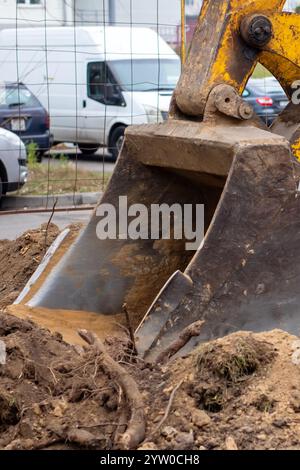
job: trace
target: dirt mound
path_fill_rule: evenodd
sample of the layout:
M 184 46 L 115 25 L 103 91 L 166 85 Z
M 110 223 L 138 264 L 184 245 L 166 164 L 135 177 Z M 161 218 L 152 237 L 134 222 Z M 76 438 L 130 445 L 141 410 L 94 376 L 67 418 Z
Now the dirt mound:
M 29 231 L 14 241 L 5 240 L 0 242 L 0 309 L 5 307 L 13 303 L 39 265 L 47 250 L 59 234 L 59 230 L 57 226 L 53 224 L 49 224 L 46 237 L 46 224 L 44 224 L 38 229 Z M 70 230 L 79 231 L 79 226 L 73 225 Z
M 224 449 L 300 449 L 300 365 L 297 339 L 281 331 L 261 334 L 238 333 L 204 345 L 187 358 L 177 360 L 162 367 L 146 364 L 129 354 L 128 343 L 116 338 L 108 338 L 105 346 L 110 356 L 138 386 L 143 406 L 135 410 L 135 415 L 145 414 L 146 431 L 144 443 L 134 446 L 142 449 L 201 450 Z M 101 354 L 96 354 L 95 349 L 66 345 L 59 334 L 53 335 L 32 323 L 4 314 L 0 318 L 0 339 L 6 346 L 7 359 L 5 365 L 0 365 L 0 449 L 77 448 L 100 449 L 118 449 L 119 436 L 128 429 L 133 401 L 124 394 L 114 370 L 108 368 Z
M 176 362 L 168 368 L 169 378 L 164 393 L 169 394 L 180 383 L 168 418 L 152 440 L 157 448 L 182 448 L 186 442 L 189 447 L 202 450 L 221 449 L 300 449 L 300 381 L 299 340 L 281 330 L 263 334 L 237 333 L 216 341 L 204 345 L 187 358 Z M 161 397 L 158 397 L 150 414 L 151 428 L 155 430 L 155 422 L 158 418 L 155 409 L 161 407 Z
M 164 366 L 147 364 L 133 355 L 129 339 L 108 337 L 105 342 L 105 353 L 92 346 L 72 346 L 64 342 L 60 333 L 53 334 L 30 322 L 0 312 L 0 449 L 79 449 L 120 449 L 121 437 L 129 433 L 133 448 L 182 450 L 241 449 L 300 449 L 300 339 L 281 331 L 257 334 L 242 332 L 204 344 L 187 357 L 167 362 Z M 0 241 L 0 308 L 13 302 L 40 262 L 45 252 L 45 226 L 21 236 L 16 242 Z M 50 225 L 46 245 L 51 244 L 58 234 L 57 226 Z M 72 227 L 75 232 L 80 227 Z
M 75 448 L 82 447 L 104 449 L 112 448 L 116 432 L 123 427 L 118 425 L 120 412 L 126 412 L 126 406 L 121 406 L 120 392 L 116 385 L 102 372 L 100 358 L 88 348 L 85 353 L 82 349 L 65 344 L 59 334 L 53 335 L 31 323 L 3 314 L 0 318 L 0 338 L 5 344 L 7 357 L 5 365 L 0 365 L 0 449 L 28 449 L 47 448 L 55 444 L 62 448 Z

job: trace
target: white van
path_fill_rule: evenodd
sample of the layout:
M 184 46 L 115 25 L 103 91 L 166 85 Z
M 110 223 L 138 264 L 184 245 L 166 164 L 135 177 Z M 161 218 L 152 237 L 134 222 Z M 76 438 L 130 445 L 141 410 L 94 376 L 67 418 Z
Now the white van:
M 50 27 L 46 28 L 23 28 L 3 30 L 0 33 L 0 63 L 2 80 L 22 82 L 35 94 L 49 112 L 51 120 L 51 130 L 54 136 L 54 142 L 74 142 L 86 153 L 93 153 L 101 146 L 108 146 L 115 158 L 122 142 L 125 129 L 127 125 L 161 121 L 167 117 L 172 94 L 180 74 L 180 59 L 170 46 L 153 30 L 146 28 L 108 27 Z

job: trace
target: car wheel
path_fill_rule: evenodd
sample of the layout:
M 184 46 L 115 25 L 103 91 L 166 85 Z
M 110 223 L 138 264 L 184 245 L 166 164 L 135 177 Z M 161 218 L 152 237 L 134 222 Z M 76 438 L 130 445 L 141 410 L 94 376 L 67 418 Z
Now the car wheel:
M 42 151 L 38 151 L 36 155 L 36 159 L 37 163 L 42 163 L 43 155 L 44 157 L 44 152 Z
M 82 154 L 91 155 L 95 154 L 98 150 L 99 148 L 100 147 L 96 145 L 98 144 L 78 144 L 78 146 Z
M 120 126 L 113 130 L 113 131 L 111 135 L 110 142 L 110 152 L 114 160 L 116 160 L 117 159 L 122 147 L 124 139 L 124 135 L 126 127 L 124 126 Z

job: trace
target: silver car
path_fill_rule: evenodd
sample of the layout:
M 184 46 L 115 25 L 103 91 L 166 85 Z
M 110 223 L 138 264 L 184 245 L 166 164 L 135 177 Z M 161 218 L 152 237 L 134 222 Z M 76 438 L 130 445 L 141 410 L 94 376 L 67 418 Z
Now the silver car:
M 6 193 L 15 191 L 25 184 L 28 176 L 27 163 L 27 157 L 25 145 L 18 136 L 7 130 L 0 128 L 0 200 Z

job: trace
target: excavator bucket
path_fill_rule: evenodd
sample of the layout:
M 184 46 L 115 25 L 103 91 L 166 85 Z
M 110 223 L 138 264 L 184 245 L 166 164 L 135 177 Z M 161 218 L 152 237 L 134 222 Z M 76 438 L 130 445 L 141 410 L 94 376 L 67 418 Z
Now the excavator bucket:
M 201 335 L 187 345 L 185 352 L 197 343 L 243 329 L 256 331 L 280 328 L 300 334 L 299 294 L 300 276 L 300 204 L 296 163 L 291 146 L 291 132 L 286 130 L 285 120 L 279 122 L 280 133 L 276 134 L 262 124 L 241 97 L 244 88 L 257 63 L 261 60 L 268 61 L 275 52 L 277 64 L 284 48 L 276 43 L 276 29 L 272 20 L 278 18 L 285 2 L 281 0 L 250 0 L 242 3 L 238 0 L 204 0 L 202 9 L 187 63 L 173 97 L 169 119 L 164 123 L 131 127 L 127 129 L 124 143 L 110 184 L 88 226 L 67 252 L 48 268 L 47 274 L 33 284 L 20 305 L 44 313 L 50 317 L 59 313 L 64 319 L 70 311 L 81 317 L 77 324 L 84 326 L 85 315 L 100 319 L 98 332 L 106 334 L 113 323 L 122 321 L 122 305 L 126 303 L 136 335 L 138 349 L 145 359 L 153 360 L 174 341 L 185 327 L 200 319 L 206 320 Z M 153 205 L 205 205 L 205 238 L 195 251 L 186 251 L 187 239 L 174 237 L 155 239 L 148 238 L 130 239 L 127 232 L 128 219 L 124 223 L 124 215 L 131 206 L 144 204 L 150 214 Z M 99 239 L 100 216 L 111 207 L 116 217 L 118 236 Z M 292 63 L 294 69 L 299 65 L 295 58 L 283 57 L 283 61 Z M 293 84 L 279 77 L 288 92 Z M 145 214 L 140 219 L 141 227 L 149 222 Z
M 212 162 L 211 151 L 219 150 L 223 158 L 231 154 L 232 164 L 217 208 L 201 248 L 196 253 L 184 273 L 190 280 L 193 288 L 176 299 L 176 303 L 169 305 L 168 292 L 172 292 L 172 283 L 168 283 L 153 303 L 137 332 L 139 351 L 148 361 L 153 360 L 174 341 L 185 327 L 200 319 L 205 320 L 205 324 L 199 337 L 188 345 L 188 349 L 200 342 L 241 330 L 259 331 L 280 328 L 296 334 L 300 334 L 298 285 L 300 280 L 300 202 L 292 157 L 288 142 L 278 136 L 250 127 L 226 129 L 222 127 L 211 133 L 211 129 L 202 129 L 205 140 L 204 155 Z M 220 148 L 220 140 L 225 147 Z

